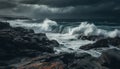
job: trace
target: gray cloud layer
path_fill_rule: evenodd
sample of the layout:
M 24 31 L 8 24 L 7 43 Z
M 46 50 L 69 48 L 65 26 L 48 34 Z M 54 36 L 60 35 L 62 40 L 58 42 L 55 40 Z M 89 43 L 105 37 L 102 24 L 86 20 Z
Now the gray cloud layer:
M 96 17 L 101 18 L 101 17 L 106 18 L 119 18 L 120 16 L 120 0 L 0 0 L 0 15 L 8 15 L 23 16 L 35 18 L 44 18 L 48 17 L 53 18 L 83 18 L 94 17 L 92 18 Z

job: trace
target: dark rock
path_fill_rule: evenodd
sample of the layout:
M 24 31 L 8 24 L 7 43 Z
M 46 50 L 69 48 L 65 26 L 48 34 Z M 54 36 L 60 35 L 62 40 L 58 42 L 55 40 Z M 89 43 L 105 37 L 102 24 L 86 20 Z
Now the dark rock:
M 103 36 L 87 36 L 82 35 L 78 36 L 78 39 L 87 40 L 92 40 L 93 41 L 98 40 L 103 38 Z
M 100 67 L 100 66 L 97 62 L 96 58 L 95 58 L 90 55 L 86 53 L 82 53 L 80 54 L 68 54 L 64 55 L 61 59 L 66 65 L 67 63 L 67 69 L 99 69 Z M 102 68 L 101 67 L 101 69 L 102 69 Z
M 10 28 L 9 23 L 5 22 L 0 22 L 0 29 Z
M 93 44 L 89 44 L 84 46 L 81 46 L 80 49 L 87 50 L 97 48 L 109 47 L 109 45 L 115 46 L 116 47 L 120 47 L 120 37 L 116 37 L 114 38 L 106 38 L 98 40 L 94 43 Z
M 50 43 L 54 45 L 56 47 L 60 46 L 59 45 L 59 43 L 55 40 L 51 40 Z
M 100 40 L 99 40 L 92 44 L 84 45 L 86 46 L 81 46 L 80 49 L 87 50 L 95 48 L 108 47 L 109 47 L 109 44 L 107 39 L 102 39 Z
M 111 49 L 109 50 L 108 50 L 104 52 L 103 53 L 99 59 L 99 61 L 101 64 L 101 65 L 106 67 L 110 69 L 120 69 L 120 50 L 115 49 Z
M 120 47 L 120 37 L 116 37 L 114 38 L 108 38 L 108 43 L 111 45 L 118 47 Z
M 12 28 L 16 31 L 20 31 L 18 32 L 26 33 L 27 35 L 28 31 L 30 33 L 34 33 L 34 31 L 32 30 L 26 29 L 19 27 L 14 27 L 16 28 Z
M 15 28 L 12 28 L 8 25 L 10 24 L 4 23 L 0 23 L 0 61 L 4 61 L 4 63 L 7 59 L 8 62 L 7 63 L 9 66 L 9 61 L 19 57 L 23 58 L 26 57 L 34 57 L 38 56 L 43 53 L 45 52 L 48 53 L 54 53 L 53 47 L 57 46 L 58 45 L 60 44 L 54 40 L 52 41 L 49 40 L 46 35 L 42 33 L 36 34 L 31 30 L 24 29 L 19 27 Z
M 64 64 L 60 62 L 46 62 L 42 63 L 34 63 L 24 66 L 19 67 L 16 69 L 64 69 Z
M 86 53 L 78 53 L 80 54 L 72 53 L 66 53 L 54 54 L 53 46 L 54 47 L 58 47 L 59 45 L 59 43 L 57 41 L 53 40 L 49 40 L 46 35 L 42 33 L 36 34 L 31 30 L 24 29 L 19 27 L 17 28 L 12 28 L 6 25 L 3 26 L 1 22 L 0 28 L 1 28 L 0 31 L 0 69 L 120 69 L 120 65 L 119 67 L 120 61 L 120 50 L 115 49 L 104 51 L 100 57 L 98 58 L 96 58 Z M 96 43 L 90 44 L 87 45 L 80 48 L 81 49 L 87 50 L 95 48 L 108 47 L 109 47 L 109 44 L 115 46 L 120 46 L 120 39 L 119 37 L 113 38 L 108 38 L 102 39 L 98 37 L 94 36 L 96 37 L 85 37 L 83 38 L 82 36 L 82 39 L 97 40 Z M 1 27 L 2 26 L 2 29 Z
M 18 69 L 29 69 L 31 68 L 42 69 L 46 68 L 45 69 L 100 69 L 98 68 L 103 69 L 103 66 L 102 68 L 98 62 L 97 62 L 96 58 L 95 58 L 90 55 L 86 53 L 77 54 L 73 53 L 63 53 L 65 54 L 61 54 L 57 55 L 53 54 L 48 55 L 48 54 L 44 56 L 41 56 L 36 58 L 30 59 L 30 61 L 26 64 L 21 65 L 22 63 L 17 66 Z M 25 61 L 24 63 L 26 63 Z M 44 64 L 45 63 L 47 64 Z M 52 65 L 52 68 L 51 67 Z
M 93 57 L 90 55 L 86 53 L 74 54 L 76 53 L 63 53 L 58 55 L 56 54 L 47 54 L 47 52 L 45 56 L 45 54 L 42 56 L 37 57 L 35 58 L 34 56 L 34 58 L 22 61 L 22 63 L 21 63 L 10 65 L 10 67 L 13 67 L 17 69 L 29 69 L 33 68 L 38 69 L 58 69 L 56 68 L 61 69 L 119 69 L 120 67 L 119 68 L 120 57 L 120 53 L 119 53 L 120 51 L 116 50 L 112 49 L 114 50 L 110 50 L 103 52 L 104 53 L 100 56 L 102 57 L 97 58 Z M 118 53 L 118 54 L 116 53 L 117 51 Z

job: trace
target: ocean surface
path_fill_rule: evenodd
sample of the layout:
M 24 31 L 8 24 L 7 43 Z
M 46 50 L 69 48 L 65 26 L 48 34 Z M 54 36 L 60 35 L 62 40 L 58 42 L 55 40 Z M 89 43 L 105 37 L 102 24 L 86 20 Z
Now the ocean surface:
M 92 22 L 86 21 L 57 21 L 51 20 L 47 18 L 42 21 L 40 20 L 29 20 L 21 19 L 11 20 L 7 20 L 8 24 L 9 22 L 12 27 L 22 27 L 27 29 L 31 29 L 34 30 L 35 33 L 46 33 L 47 37 L 51 40 L 57 40 L 60 44 L 60 46 L 59 47 L 55 47 L 54 50 L 56 51 L 56 55 L 57 54 L 64 52 L 68 52 L 69 53 L 74 52 L 79 53 L 86 52 L 94 56 L 95 57 L 97 57 L 101 55 L 101 51 L 113 48 L 116 48 L 112 46 L 111 46 L 108 48 L 103 48 L 96 50 L 94 49 L 86 51 L 84 50 L 79 49 L 79 47 L 87 44 L 91 44 L 97 42 L 95 41 L 85 40 L 79 39 L 77 38 L 81 35 L 88 36 L 103 36 L 105 38 L 109 37 L 113 38 L 117 36 L 120 37 L 120 23 L 116 22 L 108 22 L 106 21 L 102 22 L 92 21 L 94 22 L 90 21 Z

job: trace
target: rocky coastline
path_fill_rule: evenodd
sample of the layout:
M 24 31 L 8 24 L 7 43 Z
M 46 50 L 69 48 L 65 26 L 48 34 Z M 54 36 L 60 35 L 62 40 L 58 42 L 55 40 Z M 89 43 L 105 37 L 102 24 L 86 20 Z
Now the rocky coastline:
M 33 30 L 29 30 L 25 29 L 19 27 L 15 28 L 10 27 L 9 23 L 4 22 L 0 22 L 0 69 L 120 69 L 120 50 L 118 49 L 111 49 L 104 51 L 103 51 L 101 56 L 97 58 L 90 55 L 91 54 L 83 53 L 79 54 L 73 53 L 65 53 L 55 54 L 54 47 L 60 46 L 59 45 L 59 43 L 57 41 L 53 40 L 49 40 L 45 34 L 43 33 L 36 34 Z M 90 44 L 80 47 L 80 49 L 87 50 L 100 48 L 109 47 L 108 43 L 109 44 L 116 47 L 120 48 L 120 38 L 118 37 L 114 37 L 116 38 L 104 38 L 106 39 L 101 38 L 97 40 L 94 44 Z M 92 36 L 93 37 L 84 37 L 84 39 L 91 39 L 93 40 L 98 38 L 98 37 L 96 38 Z

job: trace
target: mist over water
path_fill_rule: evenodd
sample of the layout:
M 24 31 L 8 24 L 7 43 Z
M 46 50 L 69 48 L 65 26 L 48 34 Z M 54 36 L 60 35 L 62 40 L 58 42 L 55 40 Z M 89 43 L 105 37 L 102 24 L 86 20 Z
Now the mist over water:
M 22 27 L 27 29 L 31 29 L 34 30 L 35 33 L 46 33 L 47 37 L 51 40 L 56 40 L 60 43 L 60 47 L 56 47 L 53 49 L 57 52 L 55 53 L 68 52 L 74 52 L 78 53 L 82 52 L 86 52 L 96 57 L 100 56 L 101 55 L 100 50 L 90 50 L 86 51 L 79 49 L 79 47 L 87 44 L 91 44 L 97 42 L 95 41 L 94 41 L 78 39 L 78 36 L 82 35 L 85 36 L 101 36 L 105 38 L 109 37 L 113 38 L 116 37 L 120 37 L 120 25 L 114 25 L 114 23 L 107 23 L 105 22 L 102 24 L 98 22 L 99 23 L 90 23 L 86 21 L 84 22 L 58 22 L 51 20 L 47 18 L 41 22 L 36 21 L 24 20 L 10 20 L 6 21 L 9 22 L 12 27 Z M 101 50 L 105 50 L 105 48 L 103 49 Z M 111 48 L 106 48 L 108 49 L 109 49 Z

